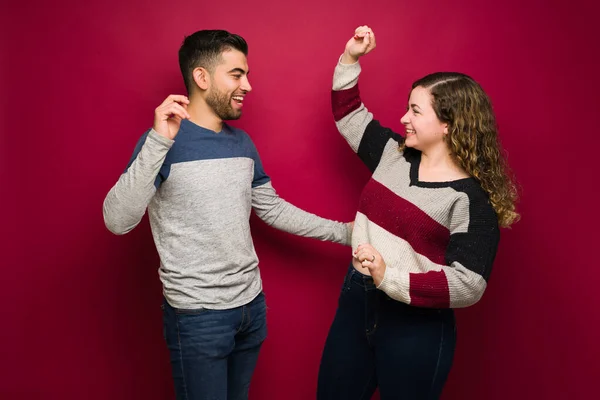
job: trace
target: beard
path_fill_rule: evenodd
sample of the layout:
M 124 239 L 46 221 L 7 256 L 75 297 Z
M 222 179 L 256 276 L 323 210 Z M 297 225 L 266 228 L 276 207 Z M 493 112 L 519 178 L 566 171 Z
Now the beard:
M 213 88 L 208 94 L 206 98 L 206 102 L 212 109 L 218 117 L 222 120 L 238 120 L 241 116 L 241 110 L 234 110 L 231 105 L 231 97 L 215 88 Z

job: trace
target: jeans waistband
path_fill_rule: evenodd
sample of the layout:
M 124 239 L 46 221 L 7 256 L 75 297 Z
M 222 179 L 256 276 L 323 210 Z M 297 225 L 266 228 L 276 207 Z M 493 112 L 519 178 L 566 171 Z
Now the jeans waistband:
M 351 262 L 346 276 L 346 281 L 349 282 L 355 283 L 365 288 L 365 290 L 376 290 L 376 285 L 375 285 L 372 277 L 361 273 L 357 271 Z

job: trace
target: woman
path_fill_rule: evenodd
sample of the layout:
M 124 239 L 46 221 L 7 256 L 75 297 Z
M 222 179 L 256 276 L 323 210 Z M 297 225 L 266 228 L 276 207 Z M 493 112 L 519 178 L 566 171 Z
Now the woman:
M 357 59 L 375 49 L 375 37 L 369 26 L 360 26 L 349 41 L 334 73 L 332 100 L 336 125 L 349 144 L 373 173 L 361 196 L 352 237 L 354 256 L 343 286 L 338 308 L 325 345 L 319 373 L 318 399 L 368 400 L 378 386 L 382 399 L 434 399 L 439 397 L 451 367 L 456 337 L 453 308 L 470 306 L 480 299 L 486 287 L 499 241 L 499 228 L 508 226 L 520 217 L 515 211 L 516 189 L 508 175 L 497 138 L 495 119 L 489 99 L 480 86 L 467 75 L 456 73 L 434 73 L 415 82 L 412 86 L 406 113 L 401 120 L 406 130 L 404 138 L 381 126 L 361 103 L 357 82 L 361 69 Z

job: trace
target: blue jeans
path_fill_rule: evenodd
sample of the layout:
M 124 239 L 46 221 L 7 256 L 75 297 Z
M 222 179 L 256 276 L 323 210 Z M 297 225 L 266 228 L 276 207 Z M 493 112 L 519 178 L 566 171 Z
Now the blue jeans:
M 169 350 L 173 377 L 177 400 L 246 400 L 251 378 L 256 365 L 260 348 L 267 335 L 265 298 L 262 293 L 246 305 L 228 310 L 191 309 L 177 309 L 170 306 L 166 300 L 163 303 L 163 314 L 164 336 Z
M 376 288 L 371 277 L 358 273 L 351 264 L 340 295 L 338 308 L 323 351 L 319 373 L 317 395 L 317 400 L 369 400 L 378 387 L 382 400 L 400 399 L 409 400 L 439 398 L 452 364 L 456 338 L 454 312 L 450 309 L 439 309 L 417 308 L 392 299 Z

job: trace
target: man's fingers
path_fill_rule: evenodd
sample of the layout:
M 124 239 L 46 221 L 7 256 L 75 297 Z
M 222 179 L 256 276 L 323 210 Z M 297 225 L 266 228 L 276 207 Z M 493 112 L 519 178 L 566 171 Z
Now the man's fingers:
M 366 244 L 359 244 L 357 247 L 357 252 L 360 251 L 364 249 L 373 249 L 371 245 L 364 243 Z
M 185 104 L 189 104 L 189 100 L 187 96 L 181 95 L 170 95 L 156 108 L 159 108 L 175 102 L 178 103 Z
M 167 100 L 171 100 L 173 102 L 181 103 L 185 104 L 189 104 L 189 98 L 188 100 L 187 96 L 181 95 L 169 95 L 167 98 Z
M 160 107 L 156 110 L 156 115 L 162 120 L 166 120 L 172 115 L 177 115 L 184 119 L 190 118 L 190 117 L 185 108 L 181 105 L 172 101 L 171 103 L 164 106 Z
M 359 261 L 363 262 L 363 260 L 373 260 L 373 251 L 369 250 L 362 250 L 358 252 L 357 252 L 355 256 Z
M 187 107 L 186 105 L 182 105 L 175 103 L 173 103 L 173 107 L 179 112 L 177 114 L 184 118 L 184 119 L 191 118 L 189 114 L 186 109 Z

